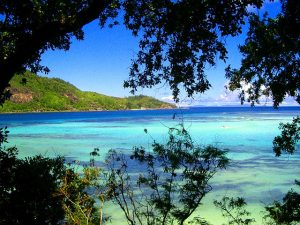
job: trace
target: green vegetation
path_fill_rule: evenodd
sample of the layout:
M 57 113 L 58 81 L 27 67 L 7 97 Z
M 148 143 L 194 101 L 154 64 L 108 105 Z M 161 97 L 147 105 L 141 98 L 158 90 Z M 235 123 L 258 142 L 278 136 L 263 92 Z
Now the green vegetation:
M 90 225 L 101 225 L 110 219 L 102 214 L 106 203 L 110 200 L 119 205 L 126 217 L 128 224 L 191 224 L 208 225 L 210 224 L 198 215 L 193 214 L 201 203 L 206 194 L 212 190 L 209 182 L 216 172 L 226 168 L 229 162 L 225 152 L 211 146 L 203 147 L 195 146 L 187 131 L 181 126 L 169 129 L 169 138 L 166 144 L 160 144 L 154 141 L 152 145 L 153 151 L 149 153 L 144 147 L 134 148 L 132 156 L 125 155 L 112 150 L 107 157 L 107 170 L 97 167 L 95 158 L 99 156 L 99 149 L 95 148 L 90 154 L 91 158 L 89 163 L 75 161 L 69 164 L 64 164 L 64 158 L 60 157 L 51 159 L 40 155 L 19 160 L 17 147 L 6 148 L 3 144 L 7 142 L 8 132 L 6 128 L 0 128 L 0 208 L 2 213 L 0 224 L 58 224 L 71 225 L 75 224 Z M 263 224 L 269 225 L 274 224 L 290 225 L 299 224 L 299 206 L 300 194 L 291 189 L 281 201 L 275 201 L 265 207 Z M 228 225 L 249 225 L 255 223 L 250 212 L 246 210 L 247 204 L 243 198 L 234 198 L 224 197 L 219 201 L 214 201 L 216 208 L 220 209 Z M 135 165 L 139 165 L 139 173 L 135 173 Z M 300 183 L 296 180 L 296 184 L 299 188 Z
M 229 66 L 226 70 L 226 77 L 230 80 L 229 85 L 229 90 L 239 90 L 241 102 L 247 101 L 253 104 L 259 103 L 260 97 L 265 96 L 273 100 L 273 104 L 276 108 L 282 103 L 287 96 L 292 96 L 300 105 L 300 78 L 299 71 L 300 67 L 299 52 L 300 28 L 299 30 L 300 12 L 300 2 L 293 0 L 281 0 L 281 12 L 274 17 L 268 15 L 267 13 L 262 16 L 252 12 L 249 18 L 249 28 L 246 39 L 244 44 L 238 47 L 243 57 L 239 68 L 233 69 Z
M 196 215 L 192 215 L 201 203 L 206 194 L 212 190 L 210 183 L 210 179 L 219 171 L 226 168 L 230 161 L 226 156 L 226 152 L 212 146 L 200 147 L 196 145 L 182 124 L 178 127 L 169 128 L 169 138 L 166 144 L 159 144 L 154 140 L 152 146 L 152 151 L 148 150 L 143 147 L 134 147 L 133 153 L 130 157 L 112 150 L 107 156 L 108 170 L 108 182 L 107 187 L 110 191 L 114 203 L 118 204 L 124 213 L 129 225 L 162 225 L 175 224 L 182 225 Z M 133 170 L 139 164 L 139 169 L 138 174 Z M 197 217 L 196 225 L 202 219 Z
M 215 200 L 214 203 L 215 206 L 222 211 L 223 218 L 224 217 L 228 219 L 228 224 L 231 225 L 236 225 L 234 224 L 241 225 L 249 225 L 254 223 L 256 219 L 250 218 L 251 214 L 251 213 L 244 208 L 248 205 L 247 204 L 244 199 L 239 197 L 235 198 L 230 198 L 226 196 L 225 196 L 219 201 Z
M 17 159 L 18 151 L 16 147 L 4 148 L 3 143 L 7 142 L 7 138 L 8 130 L 0 128 L 0 208 L 1 212 L 0 223 L 1 225 L 12 224 L 16 225 L 29 224 L 33 225 L 48 224 L 56 224 L 64 218 L 64 212 L 63 207 L 64 197 L 57 192 L 60 185 L 60 181 L 63 177 L 65 172 L 64 159 L 59 157 L 54 159 L 46 158 L 42 156 L 29 157 L 25 159 Z
M 266 213 L 264 217 L 268 225 L 274 224 L 289 225 L 295 225 L 299 224 L 300 218 L 300 194 L 292 189 L 286 193 L 282 200 L 283 201 L 275 201 L 271 204 L 270 204 L 265 207 Z M 300 187 L 300 183 L 296 179 L 295 183 L 298 187 L 299 188 Z
M 262 224 L 267 225 L 298 225 L 300 220 L 300 209 L 299 204 L 300 198 L 300 194 L 296 192 L 292 189 L 283 197 L 282 201 L 274 201 L 273 203 L 266 205 L 264 211 L 260 212 L 264 214 Z M 215 200 L 214 204 L 217 208 L 221 210 L 224 218 L 227 218 L 228 225 L 250 225 L 256 223 L 255 219 L 250 217 L 252 216 L 250 212 L 246 210 L 247 204 L 244 198 L 239 197 L 235 198 L 230 198 L 226 196 L 219 201 Z M 300 186 L 300 182 L 296 180 L 295 182 L 298 187 Z
M 84 40 L 83 26 L 98 18 L 102 27 L 110 20 L 113 25 L 118 23 L 115 19 L 121 11 L 124 16 L 121 21 L 135 36 L 139 33 L 139 51 L 132 61 L 129 77 L 124 86 L 134 91 L 139 87 L 151 87 L 160 83 L 166 83 L 172 90 L 174 99 L 178 100 L 180 86 L 191 96 L 196 93 L 202 93 L 211 88 L 205 72 L 206 67 L 214 66 L 218 58 L 225 61 L 227 56 L 225 36 L 235 36 L 241 33 L 249 6 L 262 7 L 263 0 L 227 1 L 139 1 L 135 0 L 79 1 L 46 0 L 42 1 L 11 1 L 0 1 L 0 69 L 1 73 L 0 92 L 0 104 L 5 103 L 1 112 L 79 110 L 103 110 L 141 108 L 160 108 L 168 105 L 144 96 L 134 97 L 126 99 L 114 98 L 90 92 L 82 92 L 75 87 L 59 79 L 47 79 L 25 72 L 26 79 L 14 74 L 23 72 L 28 68 L 34 71 L 50 72 L 48 68 L 40 65 L 42 53 L 50 49 L 69 50 L 72 38 Z M 101 210 L 97 216 L 93 200 L 88 195 L 89 186 L 94 184 L 98 170 L 86 170 L 84 177 L 74 172 L 67 174 L 62 159 L 50 159 L 38 156 L 23 160 L 17 159 L 17 148 L 5 149 L 1 144 L 6 141 L 7 131 L 0 128 L 0 224 L 56 224 L 64 218 L 71 224 L 88 224 L 101 217 Z M 299 28 L 300 2 L 295 0 L 281 0 L 282 10 L 276 17 L 262 16 L 252 13 L 249 18 L 249 29 L 246 41 L 239 49 L 243 56 L 240 68 L 234 69 L 227 67 L 226 76 L 230 80 L 229 90 L 240 90 L 241 102 L 247 101 L 253 104 L 258 103 L 261 96 L 271 97 L 276 108 L 288 96 L 294 97 L 300 104 L 299 53 Z M 181 225 L 194 209 L 208 190 L 204 189 L 202 193 L 196 196 L 199 190 L 209 186 L 206 181 L 212 171 L 199 169 L 200 173 L 187 170 L 199 168 L 194 156 L 207 156 L 206 160 L 219 155 L 215 149 L 187 152 L 175 151 L 178 143 L 174 138 L 166 145 L 153 144 L 153 154 L 145 153 L 143 149 L 137 149 L 134 159 L 143 162 L 148 172 L 137 181 L 155 194 L 145 199 L 150 204 L 137 208 L 133 207 L 133 214 L 127 212 L 127 220 L 132 224 L 142 216 L 150 221 L 178 221 Z M 299 224 L 299 193 L 291 190 L 285 196 L 281 202 L 277 201 L 266 207 L 266 218 L 270 220 L 270 224 Z M 250 224 L 252 220 L 245 209 L 246 203 L 242 198 L 234 199 L 224 198 L 219 202 L 215 202 L 229 220 L 229 224 Z M 295 150 L 295 145 L 299 140 L 299 116 L 292 123 L 279 126 L 283 133 L 274 140 L 274 151 L 278 157 L 283 151 L 292 154 Z M 181 171 L 186 185 L 178 192 L 184 208 L 178 208 L 169 197 L 177 186 L 173 179 L 178 179 L 177 167 L 178 161 L 192 163 Z M 114 172 L 120 179 L 111 180 L 113 196 L 116 202 L 122 196 L 134 203 L 133 192 L 128 189 L 119 189 L 119 184 L 128 184 L 121 181 L 122 169 Z M 153 165 L 157 162 L 161 163 L 165 173 L 171 174 L 168 180 L 162 181 L 163 186 L 158 189 L 157 183 L 167 176 L 158 177 Z M 192 184 L 200 181 L 200 189 Z M 204 224 L 201 218 L 196 218 L 196 222 Z M 120 206 L 129 206 L 126 202 L 121 202 Z M 67 182 L 59 183 L 64 178 L 68 178 Z M 10 101 L 5 101 L 11 93 Z M 56 195 L 59 187 L 61 195 Z M 12 86 L 7 89 L 9 81 Z M 247 85 L 251 86 L 244 90 Z
M 121 23 L 139 39 L 139 49 L 132 60 L 129 79 L 123 84 L 134 92 L 139 87 L 152 87 L 160 83 L 168 85 L 172 90 L 174 98 L 178 100 L 179 92 L 179 87 L 183 87 L 188 96 L 206 91 L 211 86 L 206 76 L 205 68 L 214 66 L 217 58 L 225 61 L 227 53 L 225 46 L 226 42 L 225 36 L 235 36 L 241 33 L 245 18 L 248 14 L 248 6 L 258 7 L 262 6 L 263 0 L 250 0 L 238 1 L 234 0 L 220 1 L 186 1 L 159 0 L 155 1 L 149 0 L 142 1 L 138 0 L 92 0 L 86 1 L 80 0 L 76 1 L 54 0 L 35 1 L 27 0 L 17 1 L 9 0 L 0 2 L 0 68 L 1 72 L 0 93 L 0 103 L 5 101 L 7 92 L 5 90 L 9 82 L 16 73 L 21 73 L 28 68 L 34 72 L 41 71 L 46 73 L 50 70 L 41 64 L 41 55 L 48 50 L 60 49 L 68 51 L 73 40 L 84 40 L 84 33 L 83 26 L 98 19 L 100 27 L 111 26 Z
M 94 149 L 90 154 L 91 158 L 89 163 L 84 163 L 74 162 L 66 164 L 63 157 L 50 158 L 39 155 L 22 159 L 18 159 L 18 149 L 15 147 L 6 148 L 3 143 L 7 143 L 8 133 L 7 128 L 0 128 L 0 208 L 1 212 L 0 225 L 5 225 L 9 224 L 20 225 L 24 224 L 39 225 L 45 224 L 52 225 L 73 225 L 77 224 L 86 225 L 100 225 L 108 219 L 103 216 L 102 210 L 106 197 L 105 189 L 101 184 L 102 170 L 95 165 L 95 158 L 98 154 L 99 149 Z M 98 198 L 100 201 L 100 206 L 95 202 Z
M 106 195 L 105 188 L 101 183 L 102 176 L 102 169 L 96 166 L 95 165 L 95 157 L 99 156 L 99 149 L 95 148 L 90 154 L 91 158 L 89 163 L 82 166 L 80 162 L 69 164 L 65 173 L 65 175 L 60 184 L 60 187 L 58 191 L 64 198 L 64 202 L 63 207 L 65 214 L 65 225 L 72 225 L 76 224 L 83 225 L 100 225 L 108 219 L 103 217 L 103 207 L 106 199 Z M 95 202 L 99 199 L 100 205 Z
M 279 156 L 283 153 L 294 154 L 294 153 L 296 149 L 296 144 L 300 139 L 300 116 L 298 116 L 292 119 L 294 120 L 290 123 L 280 123 L 279 128 L 281 130 L 281 134 L 273 139 L 273 150 L 274 151 L 276 156 L 278 157 Z
M 130 109 L 153 108 L 173 108 L 176 106 L 147 96 L 134 96 L 126 98 L 118 98 L 104 95 L 93 92 L 85 92 L 81 91 L 73 85 L 58 78 L 48 78 L 39 76 L 29 72 L 27 72 L 23 75 L 16 75 L 11 81 L 10 94 L 11 92 L 10 100 L 7 100 L 0 109 L 0 112 L 26 112 L 49 111 L 80 111 L 103 110 L 119 110 Z

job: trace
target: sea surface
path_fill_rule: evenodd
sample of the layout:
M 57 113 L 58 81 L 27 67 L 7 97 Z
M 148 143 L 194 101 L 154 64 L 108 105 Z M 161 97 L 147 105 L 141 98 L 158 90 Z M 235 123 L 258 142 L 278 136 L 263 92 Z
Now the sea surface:
M 293 184 L 295 179 L 299 179 L 300 149 L 298 144 L 296 154 L 275 157 L 272 148 L 272 139 L 280 133 L 278 127 L 280 122 L 290 122 L 292 118 L 300 114 L 300 107 L 283 107 L 276 109 L 269 107 L 204 107 L 200 108 L 157 110 L 115 111 L 91 112 L 28 113 L 16 114 L 0 114 L 0 127 L 7 126 L 9 131 L 9 142 L 6 146 L 17 146 L 21 157 L 32 156 L 38 154 L 51 157 L 62 155 L 68 160 L 88 161 L 90 152 L 96 147 L 100 149 L 100 161 L 104 159 L 109 149 L 116 149 L 129 154 L 134 146 L 143 146 L 147 149 L 151 149 L 152 140 L 163 143 L 167 140 L 168 129 L 182 122 L 197 144 L 202 145 L 212 144 L 222 149 L 229 149 L 228 157 L 232 160 L 228 170 L 217 173 L 211 182 L 213 189 L 204 199 L 203 204 L 195 214 L 205 218 L 213 224 L 221 224 L 226 221 L 212 203 L 214 199 L 220 200 L 225 195 L 229 197 L 240 196 L 244 197 L 248 203 L 248 208 L 256 219 L 256 224 L 262 224 L 263 210 L 264 205 L 276 200 L 280 200 L 286 192 L 292 188 L 296 188 Z M 121 213 L 115 213 L 119 210 L 116 206 L 108 205 L 104 212 L 112 216 L 111 224 L 126 224 Z M 147 128 L 147 133 L 143 132 Z

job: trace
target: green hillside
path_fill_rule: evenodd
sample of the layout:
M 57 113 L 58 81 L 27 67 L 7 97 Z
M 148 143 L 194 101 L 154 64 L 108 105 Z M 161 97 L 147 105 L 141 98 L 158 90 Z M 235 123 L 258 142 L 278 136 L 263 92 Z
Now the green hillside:
M 16 75 L 10 83 L 11 85 L 10 89 L 11 95 L 10 99 L 6 101 L 2 108 L 0 105 L 0 112 L 31 112 L 54 111 L 83 111 L 106 110 L 116 110 L 150 108 L 173 108 L 176 106 L 158 100 L 154 98 L 140 95 L 141 96 L 134 96 L 126 98 L 120 98 L 108 96 L 93 92 L 85 92 L 80 90 L 73 85 L 58 78 L 48 78 L 39 76 L 30 72 L 26 72 L 23 76 Z M 22 82 L 23 77 L 26 77 L 26 83 Z

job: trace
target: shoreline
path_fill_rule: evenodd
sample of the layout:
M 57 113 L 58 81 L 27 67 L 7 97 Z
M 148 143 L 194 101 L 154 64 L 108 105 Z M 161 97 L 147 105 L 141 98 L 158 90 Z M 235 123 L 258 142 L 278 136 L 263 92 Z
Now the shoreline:
M 162 110 L 179 110 L 177 109 L 183 110 L 197 108 L 271 108 L 275 109 L 274 108 L 273 106 L 256 106 L 252 107 L 252 106 L 247 107 L 243 106 L 192 106 L 188 107 L 184 107 L 164 108 L 152 108 L 132 109 L 128 109 L 108 110 L 72 110 L 52 111 L 26 111 L 6 112 L 0 112 L 0 115 L 15 114 L 30 114 L 49 113 L 74 113 L 93 112 L 111 112 L 130 111 L 143 111 Z M 300 105 L 298 106 L 290 105 L 292 106 L 282 106 L 278 107 L 278 111 L 281 108 L 291 108 L 300 109 Z
M 33 114 L 38 113 L 70 113 L 75 112 L 73 113 L 80 112 L 110 112 L 127 111 L 135 111 L 158 110 L 166 110 L 183 109 L 187 109 L 186 107 L 182 108 L 178 107 L 173 107 L 175 108 L 154 108 L 136 109 L 127 109 L 109 110 L 71 110 L 53 111 L 27 111 L 23 112 L 19 111 L 13 112 L 0 112 L 0 116 L 2 114 L 25 114 L 29 113 Z

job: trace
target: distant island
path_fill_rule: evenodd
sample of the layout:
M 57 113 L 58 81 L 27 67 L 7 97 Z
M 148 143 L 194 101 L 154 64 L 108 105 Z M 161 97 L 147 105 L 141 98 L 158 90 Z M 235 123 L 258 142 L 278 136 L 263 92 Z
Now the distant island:
M 176 108 L 175 105 L 160 101 L 154 98 L 142 95 L 122 98 L 108 96 L 94 92 L 81 91 L 73 85 L 59 78 L 52 78 L 42 77 L 27 71 L 24 75 L 17 75 L 11 80 L 9 89 L 11 94 L 10 99 L 6 101 L 2 108 L 0 105 L 0 113 L 19 112 L 39 112 L 62 111 L 91 111 L 114 110 L 141 109 L 153 109 Z

